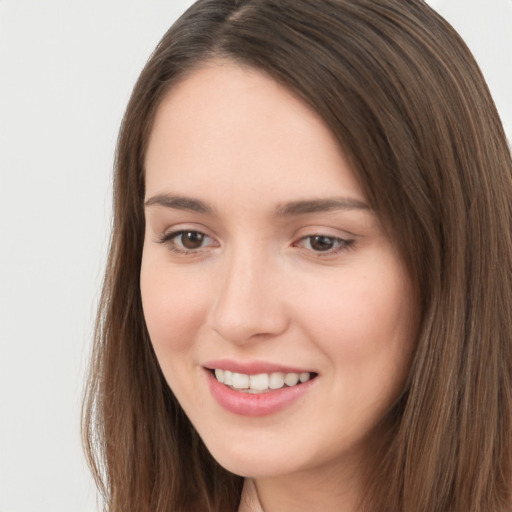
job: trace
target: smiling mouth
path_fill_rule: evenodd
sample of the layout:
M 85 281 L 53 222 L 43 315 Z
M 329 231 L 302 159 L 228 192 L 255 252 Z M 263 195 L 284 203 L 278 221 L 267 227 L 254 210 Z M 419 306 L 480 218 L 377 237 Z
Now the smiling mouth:
M 212 371 L 217 381 L 234 390 L 252 394 L 257 394 L 269 392 L 287 387 L 294 387 L 309 381 L 318 375 L 312 372 L 294 373 L 285 373 L 279 372 L 263 373 L 252 375 L 220 369 L 214 369 Z

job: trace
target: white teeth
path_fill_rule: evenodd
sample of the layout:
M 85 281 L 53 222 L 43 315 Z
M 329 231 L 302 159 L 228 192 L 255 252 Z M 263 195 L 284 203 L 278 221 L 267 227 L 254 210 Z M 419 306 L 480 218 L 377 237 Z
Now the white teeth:
M 215 376 L 218 381 L 235 389 L 239 390 L 243 390 L 250 393 L 264 392 L 270 390 L 282 389 L 285 385 L 289 387 L 309 381 L 311 377 L 310 372 L 296 373 L 289 373 L 275 372 L 268 374 L 263 373 L 261 374 L 251 375 L 228 371 L 230 370 L 214 369 Z
M 260 374 L 256 375 L 251 375 L 249 380 L 250 384 L 249 388 L 252 390 L 256 390 L 260 391 L 268 389 L 269 385 L 269 375 L 267 374 Z
M 310 373 L 306 372 L 300 374 L 299 379 L 301 383 L 308 382 L 306 381 L 310 380 Z
M 234 372 L 232 375 L 232 386 L 236 389 L 248 389 L 249 387 L 249 375 Z
M 285 383 L 285 375 L 286 374 L 277 372 L 275 373 L 270 374 L 269 383 L 269 388 L 272 389 L 279 389 L 283 387 Z
M 299 380 L 299 374 L 297 373 L 287 373 L 285 377 L 285 384 L 288 386 L 293 386 L 297 384 Z

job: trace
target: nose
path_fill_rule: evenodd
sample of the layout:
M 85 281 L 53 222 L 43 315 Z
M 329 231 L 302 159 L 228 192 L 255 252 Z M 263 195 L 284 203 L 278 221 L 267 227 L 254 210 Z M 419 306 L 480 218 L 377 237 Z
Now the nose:
M 242 344 L 259 339 L 269 339 L 282 333 L 288 328 L 288 319 L 286 311 L 279 272 L 264 255 L 249 254 L 245 251 L 233 256 L 224 262 L 219 274 L 215 277 L 214 298 L 209 317 L 209 326 L 223 338 L 233 343 Z

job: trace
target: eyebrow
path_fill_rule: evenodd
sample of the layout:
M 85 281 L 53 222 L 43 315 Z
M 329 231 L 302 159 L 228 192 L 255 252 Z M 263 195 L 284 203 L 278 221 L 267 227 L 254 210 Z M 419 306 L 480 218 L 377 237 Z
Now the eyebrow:
M 303 200 L 289 202 L 277 208 L 277 215 L 283 217 L 306 214 L 339 210 L 368 210 L 370 209 L 368 205 L 362 201 L 351 198 L 324 198 L 326 199 Z
M 145 201 L 144 205 L 147 207 L 155 205 L 181 210 L 191 211 L 200 213 L 209 214 L 213 213 L 214 211 L 212 207 L 201 201 L 196 199 L 183 196 L 164 194 L 158 194 Z
M 288 217 L 292 216 L 341 210 L 370 210 L 369 206 L 362 201 L 351 198 L 336 197 L 329 198 L 292 201 L 279 206 L 276 210 L 277 217 Z M 145 201 L 145 207 L 156 205 L 174 209 L 189 211 L 205 214 L 211 214 L 215 213 L 214 208 L 202 201 L 197 199 L 184 196 L 167 194 L 158 194 Z

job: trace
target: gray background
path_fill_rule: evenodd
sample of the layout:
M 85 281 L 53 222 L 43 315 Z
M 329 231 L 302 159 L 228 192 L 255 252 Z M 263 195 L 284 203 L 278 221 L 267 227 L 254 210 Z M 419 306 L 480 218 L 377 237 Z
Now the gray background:
M 117 129 L 133 83 L 152 49 L 177 15 L 193 2 L 186 0 L 44 0 L 0 0 L 0 512 L 82 512 L 96 510 L 95 491 L 82 456 L 79 431 L 79 416 L 84 374 L 107 246 L 110 217 L 110 174 Z M 512 133 L 512 19 L 512 0 L 431 0 L 432 4 L 458 29 L 475 54 L 487 78 L 510 137 Z

